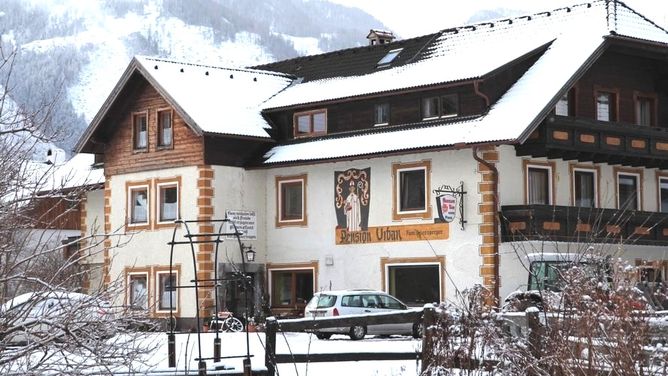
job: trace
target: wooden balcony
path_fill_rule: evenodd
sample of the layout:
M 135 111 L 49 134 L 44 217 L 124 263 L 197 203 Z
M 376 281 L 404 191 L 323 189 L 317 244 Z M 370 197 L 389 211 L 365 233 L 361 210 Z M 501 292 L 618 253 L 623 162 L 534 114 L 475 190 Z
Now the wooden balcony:
M 554 115 L 546 119 L 524 144 L 516 146 L 517 155 L 522 156 L 557 158 L 587 162 L 615 164 L 638 167 L 657 168 L 664 169 L 668 168 L 668 128 L 657 128 L 614 122 L 604 122 L 582 118 L 558 116 Z
M 664 213 L 637 211 L 626 211 L 615 209 L 586 208 L 567 206 L 535 205 L 513 205 L 502 206 L 500 214 L 501 218 L 501 242 L 536 240 L 589 243 L 614 243 L 664 246 L 668 244 L 668 213 Z

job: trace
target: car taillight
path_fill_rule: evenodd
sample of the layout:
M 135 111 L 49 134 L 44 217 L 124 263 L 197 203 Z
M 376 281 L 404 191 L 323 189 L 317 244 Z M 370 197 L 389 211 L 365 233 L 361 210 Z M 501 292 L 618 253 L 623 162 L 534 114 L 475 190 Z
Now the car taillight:
M 334 308 L 332 312 L 332 315 L 335 316 L 339 316 L 339 312 L 337 308 Z

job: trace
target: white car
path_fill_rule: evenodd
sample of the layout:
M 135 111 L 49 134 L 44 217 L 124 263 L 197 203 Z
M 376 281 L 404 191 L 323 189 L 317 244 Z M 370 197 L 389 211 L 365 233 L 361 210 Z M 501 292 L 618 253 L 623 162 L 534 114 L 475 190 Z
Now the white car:
M 352 315 L 363 315 L 369 313 L 376 313 L 398 311 L 405 311 L 409 309 L 405 304 L 385 292 L 370 290 L 344 290 L 340 291 L 316 292 L 305 308 L 305 317 L 330 317 Z M 315 334 L 320 339 L 328 339 L 333 334 L 348 334 L 352 340 L 358 340 L 364 338 L 366 334 L 373 335 L 411 335 L 416 338 L 421 337 L 423 331 L 421 320 L 415 322 L 382 324 L 365 326 L 361 325 L 355 325 L 351 327 L 339 328 L 329 328 L 318 330 Z
M 105 337 L 113 335 L 113 325 L 104 325 L 114 320 L 114 315 L 111 310 L 111 304 L 98 298 L 83 294 L 63 291 L 52 291 L 48 292 L 35 292 L 19 295 L 0 306 L 0 323 L 10 333 L 2 340 L 7 343 L 27 343 L 49 337 L 59 337 L 67 335 L 67 332 L 77 332 L 83 330 L 92 330 L 100 337 Z

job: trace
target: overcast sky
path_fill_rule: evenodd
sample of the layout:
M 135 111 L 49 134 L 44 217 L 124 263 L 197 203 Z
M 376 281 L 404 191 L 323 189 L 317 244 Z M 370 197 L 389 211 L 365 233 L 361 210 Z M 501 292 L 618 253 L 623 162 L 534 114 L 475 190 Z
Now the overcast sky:
M 329 0 L 329 1 L 353 7 L 357 7 L 371 14 L 381 21 L 390 29 L 404 38 L 431 33 L 445 28 L 464 24 L 477 12 L 483 10 L 492 10 L 501 8 L 516 10 L 521 14 L 553 9 L 567 5 L 572 5 L 587 2 L 582 0 L 462 0 L 455 2 L 451 0 Z M 654 21 L 664 28 L 668 28 L 668 0 L 625 0 L 624 2 L 632 8 Z

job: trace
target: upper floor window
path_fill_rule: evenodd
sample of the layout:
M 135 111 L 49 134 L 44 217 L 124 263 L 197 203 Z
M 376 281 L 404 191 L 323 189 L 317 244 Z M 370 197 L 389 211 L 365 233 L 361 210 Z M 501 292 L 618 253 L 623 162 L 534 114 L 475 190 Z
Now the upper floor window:
M 560 98 L 555 107 L 555 114 L 559 116 L 575 116 L 575 90 L 576 89 L 572 88 L 568 91 Z
M 138 185 L 128 187 L 128 196 L 129 200 L 128 205 L 129 223 L 133 225 L 149 225 L 149 190 L 148 185 Z
M 536 164 L 526 163 L 526 183 L 526 200 L 527 204 L 552 205 L 553 203 L 552 176 L 553 168 L 552 164 Z
M 600 121 L 617 121 L 617 94 L 612 91 L 596 91 L 596 119 Z
M 637 125 L 648 126 L 656 126 L 655 114 L 656 112 L 656 97 L 648 95 L 635 95 L 635 120 Z
M 173 140 L 173 135 L 172 114 L 171 110 L 158 111 L 158 147 L 168 147 L 172 146 Z
M 277 203 L 277 219 L 276 226 L 301 225 L 306 225 L 307 221 L 306 216 L 306 201 L 305 197 L 306 175 L 289 177 L 276 177 Z
M 458 94 L 449 94 L 438 97 L 437 96 L 433 97 L 423 98 L 422 103 L 422 115 L 423 119 L 427 119 L 441 117 L 452 117 L 458 115 Z
M 327 132 L 327 110 L 316 110 L 307 112 L 295 113 L 294 116 L 294 133 L 295 137 L 323 134 Z
M 393 164 L 393 171 L 394 185 L 393 193 L 394 195 L 393 216 L 394 220 L 406 218 L 430 218 L 429 194 L 430 174 L 431 165 L 429 161 L 406 164 Z
M 133 115 L 133 145 L 135 150 L 144 150 L 148 148 L 148 138 L 147 119 L 147 115 L 144 113 Z
M 179 186 L 178 181 L 170 181 L 168 182 L 159 182 L 156 184 L 158 201 L 158 214 L 157 212 L 158 222 L 166 223 L 165 222 L 171 223 L 179 217 Z
M 374 107 L 374 125 L 385 125 L 389 124 L 389 118 L 390 108 L 389 103 L 383 103 L 381 104 L 376 104 Z
M 619 209 L 630 210 L 640 210 L 640 176 L 638 173 L 622 172 L 617 172 L 617 203 Z
M 659 177 L 658 183 L 659 187 L 659 198 L 660 212 L 664 212 L 664 213 L 668 212 L 668 177 Z
M 572 172 L 573 192 L 573 206 L 593 208 L 597 206 L 597 175 L 598 171 L 594 169 L 573 168 Z

